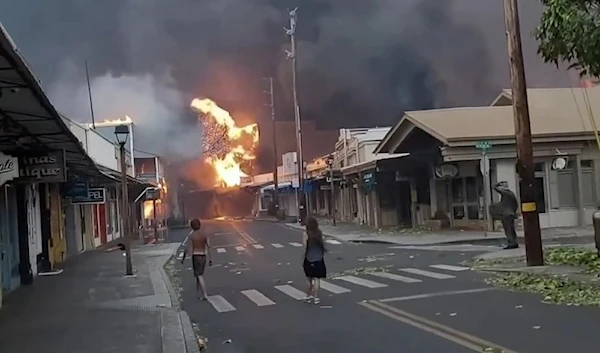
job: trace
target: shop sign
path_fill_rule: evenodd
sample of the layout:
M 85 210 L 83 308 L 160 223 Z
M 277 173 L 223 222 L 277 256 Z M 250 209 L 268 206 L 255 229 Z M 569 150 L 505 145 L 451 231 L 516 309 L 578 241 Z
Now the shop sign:
M 0 186 L 5 184 L 5 183 L 19 177 L 19 165 L 18 158 L 8 155 L 6 155 L 0 152 Z
M 84 198 L 88 196 L 88 194 L 89 186 L 87 182 L 73 182 L 75 183 L 71 183 L 67 184 L 66 196 L 73 199 L 78 198 Z
M 66 174 L 65 153 L 63 149 L 59 151 L 51 151 L 44 153 L 27 154 L 19 157 L 19 164 L 20 170 L 18 182 L 22 182 L 56 183 L 66 182 Z
M 86 197 L 76 197 L 71 199 L 71 204 L 104 204 L 106 201 L 106 188 L 89 188 Z

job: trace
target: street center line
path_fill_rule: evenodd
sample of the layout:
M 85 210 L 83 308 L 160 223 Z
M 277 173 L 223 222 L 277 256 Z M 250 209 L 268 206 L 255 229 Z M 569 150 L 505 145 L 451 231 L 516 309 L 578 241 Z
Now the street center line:
M 456 272 L 470 270 L 470 268 L 468 267 L 459 266 L 440 264 L 436 264 L 438 265 L 430 265 L 430 267 L 443 270 L 454 271 Z
M 282 245 L 278 243 L 275 243 L 271 244 L 273 247 L 278 248 L 283 248 L 283 245 Z
M 300 300 L 306 298 L 306 294 L 303 292 L 289 285 L 278 285 L 280 286 L 275 286 L 275 288 L 287 295 L 297 300 Z
M 289 243 L 289 244 L 295 247 L 302 247 L 303 245 L 299 243 L 295 242 L 293 242 Z
M 329 240 L 326 240 L 326 243 L 336 245 L 338 245 L 343 244 L 341 242 L 336 240 L 331 239 L 327 239 Z
M 208 296 L 207 299 L 212 306 L 220 313 L 224 312 L 235 311 L 236 309 L 234 306 L 229 303 L 226 299 L 219 295 L 216 295 L 212 296 Z
M 235 249 L 239 252 L 244 251 L 246 250 L 244 246 L 236 246 Z
M 422 280 L 403 276 L 391 273 L 385 272 L 374 272 L 372 273 L 368 273 L 371 275 L 383 278 L 391 279 L 392 280 L 399 281 L 407 283 L 415 283 L 422 282 Z
M 465 290 L 449 291 L 427 293 L 416 295 L 400 297 L 389 298 L 377 300 L 380 302 L 389 302 L 404 301 L 420 299 L 424 299 L 436 297 L 466 294 L 485 292 L 495 290 L 495 288 L 488 287 L 484 288 L 481 288 Z
M 257 249 L 264 249 L 264 246 L 260 244 L 253 244 L 253 247 Z
M 509 353 L 517 353 L 514 351 L 483 339 L 427 319 L 423 317 L 404 311 L 392 306 L 383 303 L 379 301 L 369 301 L 358 304 L 373 311 L 378 312 L 395 320 L 434 334 L 463 346 L 476 352 L 489 351 L 495 351 Z
M 336 277 L 335 279 L 343 280 L 344 281 L 370 288 L 378 288 L 387 287 L 387 285 L 385 284 L 380 283 L 368 280 L 353 276 L 342 276 L 340 277 Z
M 437 273 L 423 270 L 414 268 L 401 268 L 403 269 L 398 269 L 401 271 L 419 275 L 431 278 L 438 279 L 447 279 L 456 278 L 455 276 L 444 274 Z
M 265 306 L 272 305 L 276 304 L 276 303 L 257 290 L 251 289 L 253 290 L 245 290 L 241 292 L 241 293 L 247 297 L 252 301 L 258 306 Z
M 226 249 L 224 248 L 217 248 L 217 253 L 226 253 Z
M 340 294 L 344 293 L 351 292 L 351 290 L 322 280 L 320 282 L 321 289 L 328 291 L 335 294 Z

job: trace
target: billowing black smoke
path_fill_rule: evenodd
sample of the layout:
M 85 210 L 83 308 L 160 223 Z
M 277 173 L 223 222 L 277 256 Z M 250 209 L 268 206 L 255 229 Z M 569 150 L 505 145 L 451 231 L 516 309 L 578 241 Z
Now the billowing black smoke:
M 183 154 L 198 151 L 198 132 L 180 123 L 193 96 L 208 96 L 247 121 L 267 122 L 270 117 L 263 104 L 269 100 L 263 93 L 266 87 L 262 77 L 275 76 L 278 120 L 292 120 L 290 65 L 285 59 L 285 51 L 290 45 L 282 27 L 288 26 L 287 8 L 298 6 L 298 73 L 302 117 L 316 121 L 322 127 L 380 126 L 393 124 L 403 110 L 471 104 L 487 104 L 508 82 L 502 3 L 497 0 L 147 0 L 86 0 L 18 1 L 1 0 L 0 18 L 46 87 L 58 108 L 76 120 L 87 120 L 89 115 L 83 60 L 89 60 L 97 115 L 103 118 L 113 118 L 120 114 L 129 114 L 150 137 L 146 148 L 158 153 L 169 151 Z M 535 45 L 529 33 L 538 20 L 542 7 L 535 1 L 522 1 L 521 12 L 529 85 L 554 85 L 564 83 L 566 76 L 541 63 L 535 54 Z M 156 139 L 164 133 L 170 134 L 170 138 Z

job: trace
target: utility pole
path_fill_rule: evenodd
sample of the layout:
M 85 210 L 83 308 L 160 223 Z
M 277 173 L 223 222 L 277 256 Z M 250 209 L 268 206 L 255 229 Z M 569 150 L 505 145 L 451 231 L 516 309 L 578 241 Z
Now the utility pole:
M 333 169 L 333 156 L 329 156 L 327 160 L 328 167 L 329 171 L 330 193 L 330 209 L 332 221 L 333 226 L 336 226 L 336 219 L 335 212 L 336 214 L 335 201 L 334 176 Z
M 275 211 L 275 216 L 279 218 L 279 202 L 278 179 L 278 161 L 279 161 L 277 149 L 276 128 L 274 98 L 273 78 L 269 77 L 264 79 L 269 81 L 269 92 L 264 92 L 270 96 L 270 102 L 272 127 L 273 149 L 273 168 L 274 190 L 273 195 Z
M 91 87 L 89 73 L 88 66 L 88 62 L 89 61 L 85 60 L 85 66 L 86 76 L 87 82 L 88 94 L 90 109 L 92 124 L 92 128 L 94 129 L 96 128 L 95 121 L 95 117 L 93 103 Z
M 511 88 L 517 153 L 517 170 L 520 180 L 520 196 L 524 227 L 527 266 L 543 266 L 543 256 L 539 218 L 536 208 L 534 182 L 535 181 L 530 122 L 526 82 L 523 59 L 518 9 L 517 0 L 504 0 L 505 19 L 510 69 Z
M 304 224 L 304 193 L 302 192 L 303 186 L 304 172 L 302 142 L 302 135 L 301 126 L 300 111 L 297 92 L 296 63 L 296 45 L 295 38 L 297 15 L 298 8 L 289 11 L 290 21 L 290 28 L 285 30 L 291 41 L 291 51 L 286 51 L 287 59 L 291 59 L 292 67 L 292 85 L 294 105 L 295 123 L 296 127 L 297 149 L 297 163 L 298 187 L 296 191 L 298 199 L 299 207 L 298 211 L 300 223 Z

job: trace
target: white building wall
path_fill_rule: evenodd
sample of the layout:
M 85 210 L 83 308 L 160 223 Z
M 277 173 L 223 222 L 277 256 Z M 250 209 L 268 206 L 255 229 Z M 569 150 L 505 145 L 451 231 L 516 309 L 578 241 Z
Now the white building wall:
M 71 131 L 78 139 L 83 147 L 91 158 L 98 164 L 116 171 L 120 171 L 119 147 L 115 144 L 90 127 L 72 122 L 67 122 Z M 126 151 L 127 174 L 131 176 L 135 176 L 134 173 L 132 160 L 130 152 Z

